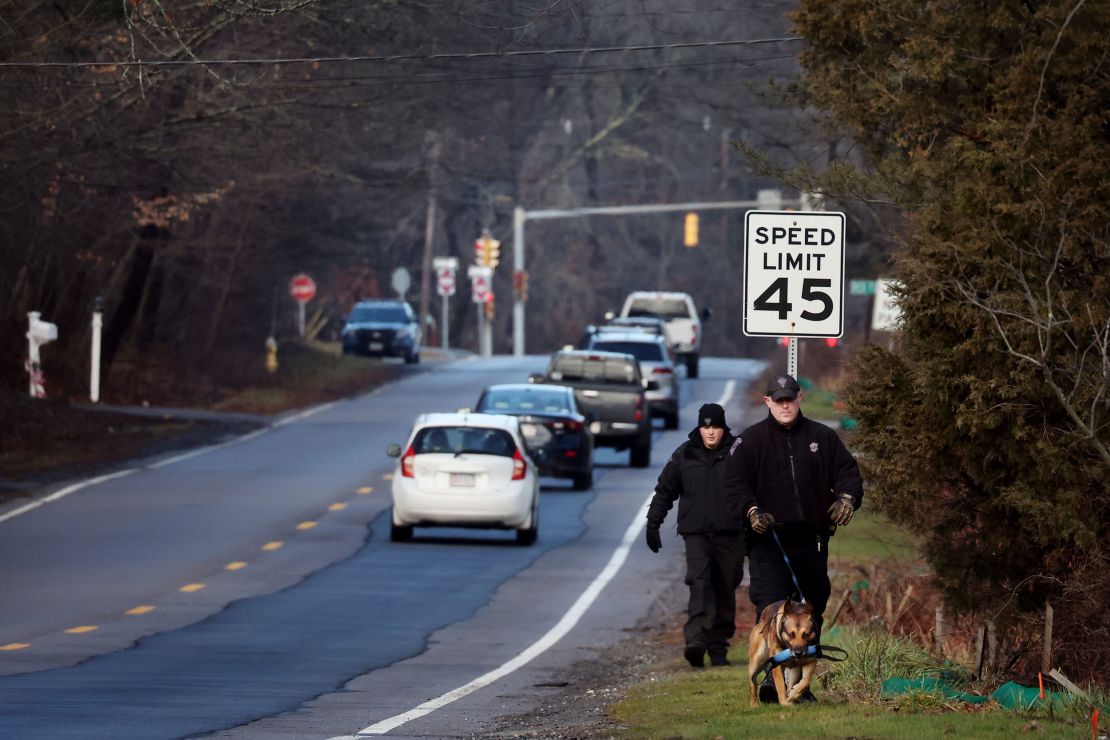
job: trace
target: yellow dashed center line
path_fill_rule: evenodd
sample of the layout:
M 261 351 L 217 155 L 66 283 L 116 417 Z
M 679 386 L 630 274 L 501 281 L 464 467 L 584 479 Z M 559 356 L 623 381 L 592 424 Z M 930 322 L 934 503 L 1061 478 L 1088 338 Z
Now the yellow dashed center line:
M 308 530 L 313 528 L 317 526 L 317 522 L 313 521 L 307 521 L 299 523 L 296 528 L 299 530 Z
M 29 643 L 9 643 L 0 647 L 0 651 L 11 651 L 24 649 L 31 646 Z
M 241 561 L 233 561 L 224 566 L 226 570 L 233 571 L 239 570 L 247 567 L 248 563 Z
M 130 615 L 140 615 L 148 613 L 153 611 L 157 608 L 155 606 L 145 605 L 141 605 L 126 611 L 125 614 Z
M 179 591 L 187 593 L 195 592 L 205 588 L 205 584 L 201 583 L 193 583 L 185 585 L 179 588 Z
M 364 495 L 372 493 L 374 490 L 374 488 L 370 486 L 364 486 L 357 489 L 357 493 Z
M 65 630 L 66 633 L 71 634 L 82 634 L 94 631 L 98 629 L 98 626 L 84 625 L 75 627 Z
M 284 543 L 280 541 L 273 541 L 269 542 L 262 546 L 262 550 L 267 551 L 273 551 L 278 549 L 282 547 Z
M 391 481 L 394 477 L 392 473 L 388 473 L 383 475 L 383 480 L 390 481 Z
M 339 511 L 347 508 L 348 504 L 344 503 L 334 503 L 328 506 L 328 511 Z

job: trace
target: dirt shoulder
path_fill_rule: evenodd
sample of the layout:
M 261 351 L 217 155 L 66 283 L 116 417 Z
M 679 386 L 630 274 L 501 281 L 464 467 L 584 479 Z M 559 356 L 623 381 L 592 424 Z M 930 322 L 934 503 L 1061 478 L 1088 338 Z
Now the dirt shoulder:
M 715 670 L 711 668 L 695 669 L 688 667 L 682 659 L 683 639 L 682 628 L 688 591 L 681 578 L 677 578 L 663 593 L 648 615 L 636 625 L 627 629 L 629 637 L 600 651 L 596 657 L 573 664 L 562 673 L 534 686 L 535 709 L 533 713 L 500 717 L 493 730 L 470 736 L 474 740 L 490 740 L 512 738 L 550 738 L 555 739 L 610 738 L 625 728 L 609 716 L 609 706 L 623 699 L 631 688 L 675 671 Z M 738 607 L 748 604 L 747 588 L 737 590 Z M 562 688 L 553 696 L 552 688 Z

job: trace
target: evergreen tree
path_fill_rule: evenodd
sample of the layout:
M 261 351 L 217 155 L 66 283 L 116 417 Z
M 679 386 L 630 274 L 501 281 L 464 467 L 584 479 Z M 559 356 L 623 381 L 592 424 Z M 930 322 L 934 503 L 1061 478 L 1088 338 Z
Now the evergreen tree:
M 825 186 L 878 190 L 902 207 L 907 222 L 893 271 L 901 281 L 902 324 L 892 351 L 871 346 L 857 356 L 847 404 L 860 423 L 856 439 L 872 485 L 872 499 L 896 520 L 923 534 L 926 554 L 950 607 L 1032 627 L 1048 599 L 1056 606 L 1056 654 L 1072 671 L 1093 677 L 1110 663 L 1108 482 L 1110 478 L 1110 176 L 1110 34 L 1110 3 L 1079 0 L 1015 3 L 1000 0 L 931 2 L 844 0 L 834 3 L 804 2 L 793 21 L 807 41 L 800 87 L 807 103 L 826 112 L 858 142 L 867 162 L 857 173 L 829 172 Z M 1025 655 L 1039 655 L 1039 646 L 1027 641 Z

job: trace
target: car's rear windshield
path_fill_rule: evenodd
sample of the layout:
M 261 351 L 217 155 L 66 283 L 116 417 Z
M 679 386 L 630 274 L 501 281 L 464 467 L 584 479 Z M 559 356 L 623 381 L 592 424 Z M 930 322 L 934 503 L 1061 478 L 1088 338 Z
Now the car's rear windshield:
M 487 390 L 479 404 L 479 411 L 489 413 L 526 414 L 529 413 L 568 414 L 572 411 L 568 402 L 569 394 L 566 390 L 546 389 L 494 389 Z
M 629 307 L 628 316 L 633 317 L 643 316 L 658 317 L 665 320 L 675 318 L 691 318 L 687 304 L 684 300 L 660 298 L 635 298 Z
M 639 361 L 654 362 L 662 362 L 667 359 L 661 346 L 654 342 L 608 341 L 603 340 L 592 343 L 592 349 L 613 352 L 631 354 Z
M 348 322 L 363 323 L 407 323 L 409 318 L 403 307 L 395 305 L 376 305 L 374 306 L 356 306 L 348 318 Z
M 511 457 L 516 449 L 512 436 L 506 430 L 475 427 L 444 427 L 424 427 L 415 436 L 412 446 L 416 454 L 434 453 L 473 454 L 479 453 Z
M 637 367 L 635 361 L 618 358 L 590 358 L 586 356 L 558 357 L 553 363 L 549 373 L 552 380 L 579 381 L 586 381 L 600 383 L 628 384 L 637 382 Z

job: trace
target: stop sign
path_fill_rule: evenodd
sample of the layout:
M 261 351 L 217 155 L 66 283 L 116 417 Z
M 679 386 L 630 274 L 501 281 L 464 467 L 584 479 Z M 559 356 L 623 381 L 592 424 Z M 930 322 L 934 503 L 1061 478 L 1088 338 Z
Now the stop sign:
M 316 286 L 314 281 L 307 275 L 302 273 L 293 277 L 289 285 L 290 294 L 293 299 L 301 303 L 306 303 L 314 297 L 316 292 Z

